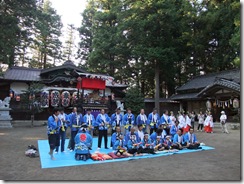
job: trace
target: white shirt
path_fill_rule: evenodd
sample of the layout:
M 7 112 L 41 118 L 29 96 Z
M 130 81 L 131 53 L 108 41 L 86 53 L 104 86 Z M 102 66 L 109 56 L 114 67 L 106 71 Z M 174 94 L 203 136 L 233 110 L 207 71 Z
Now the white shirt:
M 140 114 L 140 117 L 143 122 L 146 122 L 147 118 L 145 114 L 141 115 L 143 114 Z
M 227 116 L 224 114 L 223 113 L 220 117 L 220 121 L 222 122 L 223 121 L 225 123 L 227 119 Z
M 90 126 L 91 125 L 92 119 L 91 114 L 87 114 L 87 122 Z
M 143 140 L 144 136 L 144 132 L 143 131 L 139 131 L 138 129 L 138 135 L 141 140 Z

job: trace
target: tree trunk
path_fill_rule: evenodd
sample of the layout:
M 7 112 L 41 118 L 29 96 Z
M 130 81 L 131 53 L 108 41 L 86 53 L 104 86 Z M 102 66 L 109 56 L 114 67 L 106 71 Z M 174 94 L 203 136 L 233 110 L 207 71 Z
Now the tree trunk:
M 160 73 L 159 68 L 157 61 L 155 61 L 155 106 L 157 109 L 158 113 L 160 113 L 160 104 L 159 99 L 160 101 L 160 97 L 159 93 L 160 95 L 160 91 L 159 76 L 159 71 Z

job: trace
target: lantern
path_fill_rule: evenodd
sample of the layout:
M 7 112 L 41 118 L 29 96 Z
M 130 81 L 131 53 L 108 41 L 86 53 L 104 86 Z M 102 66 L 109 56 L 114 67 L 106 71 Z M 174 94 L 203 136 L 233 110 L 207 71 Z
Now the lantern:
M 206 107 L 209 111 L 211 109 L 212 105 L 210 101 L 208 99 L 206 103 Z
M 239 101 L 236 97 L 233 101 L 233 107 L 235 108 L 239 108 Z

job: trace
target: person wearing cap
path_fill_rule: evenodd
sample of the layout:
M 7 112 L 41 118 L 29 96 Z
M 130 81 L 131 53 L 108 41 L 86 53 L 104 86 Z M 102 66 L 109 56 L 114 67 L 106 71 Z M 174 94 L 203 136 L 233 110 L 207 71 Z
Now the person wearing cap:
M 88 133 L 87 132 L 87 127 L 89 127 L 85 124 L 83 124 L 76 135 L 74 141 L 75 139 L 75 156 L 76 160 L 80 160 L 81 159 L 85 161 L 90 157 L 90 151 L 88 150 L 92 149 L 92 136 Z
M 207 116 L 204 122 L 204 129 L 206 133 L 213 133 L 213 118 L 210 111 L 209 111 Z
M 204 122 L 205 116 L 202 112 L 201 110 L 198 115 L 198 126 L 197 131 L 201 130 L 200 131 L 202 132 Z
M 133 156 L 133 155 L 127 152 L 127 147 L 125 145 L 125 140 L 123 134 L 121 134 L 117 137 L 120 138 L 116 140 L 113 146 L 113 150 L 114 150 L 116 155 L 119 156 L 123 155 L 128 156 Z
M 200 146 L 200 144 L 197 140 L 196 135 L 192 132 L 194 132 L 194 129 L 192 128 L 190 128 L 190 131 L 184 135 L 184 140 L 187 144 L 187 148 L 190 149 L 198 149 L 202 148 L 198 146 Z
M 163 144 L 165 148 L 165 150 L 169 150 L 172 149 L 173 141 L 172 143 L 171 136 L 169 135 L 167 135 L 163 141 Z
M 53 155 L 53 152 L 56 147 L 59 146 L 60 143 L 59 138 L 59 130 L 61 125 L 61 121 L 58 117 L 59 113 L 60 113 L 59 109 L 55 108 L 53 111 L 53 114 L 48 118 L 47 129 L 48 140 L 50 149 L 49 155 L 50 155 L 52 160 L 56 160 L 55 159 Z
M 179 124 L 178 120 L 177 120 L 174 125 L 171 126 L 170 130 L 170 134 L 172 137 L 172 139 L 177 132 L 179 128 L 178 124 L 179 126 Z
M 147 115 L 146 117 L 144 109 L 141 109 L 140 112 L 141 113 L 137 116 L 136 121 L 136 125 L 139 126 L 137 125 L 142 125 L 143 127 L 143 131 L 145 132 L 147 124 L 148 124 L 147 121 L 148 123 Z
M 61 139 L 61 152 L 65 152 L 64 148 L 66 136 L 66 131 L 70 120 L 69 119 L 68 115 L 65 112 L 64 114 L 64 109 L 62 109 L 64 108 L 60 109 L 60 114 L 58 116 L 59 120 L 60 118 L 61 124 L 61 125 L 59 133 L 59 139 Z M 57 146 L 55 150 L 56 154 L 58 152 L 59 146 Z
M 144 134 L 144 137 L 142 141 L 142 145 L 141 143 L 143 149 L 142 152 L 142 153 L 155 154 L 153 147 L 154 144 L 153 143 L 149 137 L 149 135 L 146 131 Z
M 93 132 L 95 124 L 95 119 L 93 115 L 92 113 L 91 115 L 91 109 L 87 109 L 86 112 L 86 113 L 83 117 L 83 122 L 88 126 L 87 130 L 88 128 L 88 134 L 89 132 L 91 136 L 93 136 Z
M 168 110 L 164 110 L 162 117 L 161 115 L 160 124 L 164 125 L 163 126 L 165 131 L 166 131 L 167 135 L 169 135 L 170 128 L 171 122 L 171 120 L 169 116 L 168 115 Z
M 155 108 L 154 107 L 153 112 L 151 112 L 148 116 L 148 122 L 150 129 L 150 134 L 151 134 L 157 130 L 160 123 L 160 117 L 158 113 L 157 114 L 157 109 Z
M 110 123 L 110 117 L 105 113 L 105 109 L 101 109 L 100 115 L 99 113 L 98 116 L 97 116 L 95 125 L 98 126 L 99 131 L 98 140 L 98 148 L 101 148 L 102 138 L 103 136 L 104 138 L 104 145 L 105 149 L 108 149 L 107 144 L 107 139 L 108 141 L 107 134 L 108 132 L 107 131 L 110 124 L 109 121 Z
M 142 151 L 142 145 L 141 147 L 142 142 L 138 142 L 135 134 L 131 134 L 130 138 L 127 144 L 128 152 L 129 153 L 135 155 L 140 156 Z
M 187 144 L 184 139 L 183 133 L 183 129 L 181 127 L 174 136 L 173 138 L 173 142 L 172 147 L 174 149 L 178 149 L 180 150 L 188 146 L 187 145 Z
M 130 108 L 127 108 L 127 112 L 123 117 L 123 124 L 125 128 L 125 133 L 126 135 L 129 131 L 130 132 L 131 127 L 134 126 L 135 122 L 135 117 L 132 113 Z
M 135 131 L 135 127 L 131 127 L 130 133 L 129 131 L 125 136 L 125 143 L 126 147 L 129 140 L 131 135 L 134 134 L 135 134 L 138 142 L 140 141 L 140 139 L 137 132 Z
M 116 132 L 113 133 L 111 137 L 112 146 L 110 147 L 114 147 L 113 146 L 117 139 L 118 140 L 119 140 L 119 136 L 121 133 L 121 128 L 120 127 L 116 127 Z
M 163 151 L 165 148 L 163 144 L 163 140 L 161 136 L 157 136 L 155 141 L 154 142 L 154 151 Z
M 74 139 L 80 128 L 83 122 L 82 113 L 80 112 L 82 112 L 81 108 L 78 108 L 77 111 L 77 113 L 73 113 L 71 116 L 70 120 L 71 132 L 71 146 L 70 151 L 73 151 L 74 149 L 75 144 Z
M 229 133 L 226 125 L 227 116 L 224 111 L 221 111 L 220 122 L 222 127 L 222 131 L 223 133 L 227 133 L 228 134 Z

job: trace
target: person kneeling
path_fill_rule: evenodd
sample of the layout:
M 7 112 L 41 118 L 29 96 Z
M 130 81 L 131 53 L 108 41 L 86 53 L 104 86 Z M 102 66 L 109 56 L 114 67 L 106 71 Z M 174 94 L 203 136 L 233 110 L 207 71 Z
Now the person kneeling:
M 165 150 L 169 150 L 173 149 L 172 145 L 173 147 L 173 141 L 172 143 L 171 136 L 169 135 L 167 135 L 163 143 L 163 144 L 165 148 Z
M 87 125 L 82 125 L 80 129 L 75 137 L 75 159 L 78 160 L 82 160 L 86 161 L 89 157 L 90 159 L 90 153 L 89 149 L 91 149 L 92 143 L 92 136 L 88 133 L 87 132 Z
M 162 137 L 161 136 L 157 136 L 156 140 L 154 142 L 154 151 L 163 151 L 165 148 L 163 144 Z
M 116 157 L 117 156 L 122 156 L 120 155 L 130 156 L 134 156 L 132 155 L 127 152 L 127 148 L 125 146 L 125 140 L 123 134 L 121 134 L 117 137 L 120 138 L 116 140 L 113 146 L 113 150 L 115 150 Z
M 138 142 L 136 138 L 136 135 L 135 134 L 131 134 L 130 139 L 127 144 L 128 149 L 128 153 L 138 156 L 141 156 L 142 148 L 140 145 L 141 143 Z
M 146 131 L 144 134 L 144 139 L 142 141 L 142 149 L 143 147 L 142 153 L 146 153 L 155 154 L 153 147 L 153 144 L 149 138 L 149 135 Z
M 184 135 L 184 139 L 188 146 L 186 147 L 189 149 L 201 149 L 200 144 L 197 140 L 196 135 L 192 132 L 194 132 L 193 128 L 190 128 L 190 131 Z

